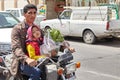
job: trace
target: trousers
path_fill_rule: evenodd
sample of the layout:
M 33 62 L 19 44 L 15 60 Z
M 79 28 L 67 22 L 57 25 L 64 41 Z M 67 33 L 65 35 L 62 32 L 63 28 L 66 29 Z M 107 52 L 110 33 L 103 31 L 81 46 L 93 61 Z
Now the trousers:
M 40 80 L 41 70 L 40 69 L 36 67 L 32 67 L 26 64 L 20 64 L 20 68 L 22 72 L 24 75 L 29 76 L 29 79 L 27 80 Z

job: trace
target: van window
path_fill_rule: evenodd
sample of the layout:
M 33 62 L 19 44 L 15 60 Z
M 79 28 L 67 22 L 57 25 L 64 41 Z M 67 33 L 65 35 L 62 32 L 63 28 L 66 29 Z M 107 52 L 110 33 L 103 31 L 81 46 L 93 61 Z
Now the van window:
M 23 17 L 23 9 L 20 9 L 20 12 Z
M 7 13 L 0 13 L 0 20 L 1 24 L 0 22 L 0 28 L 7 28 L 12 27 L 20 22 L 14 18 L 11 14 Z
M 71 13 L 73 11 L 66 11 L 60 15 L 60 18 L 63 19 L 70 19 Z
M 19 12 L 19 10 L 11 10 L 11 14 L 12 14 L 17 17 L 20 17 Z

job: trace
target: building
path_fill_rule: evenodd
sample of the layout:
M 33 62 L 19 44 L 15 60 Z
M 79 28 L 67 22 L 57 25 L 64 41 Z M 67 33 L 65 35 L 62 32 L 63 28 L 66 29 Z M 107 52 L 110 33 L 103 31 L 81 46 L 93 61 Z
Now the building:
M 21 8 L 25 5 L 28 4 L 26 0 L 0 0 L 0 10 L 2 10 L 2 11 L 9 8 Z

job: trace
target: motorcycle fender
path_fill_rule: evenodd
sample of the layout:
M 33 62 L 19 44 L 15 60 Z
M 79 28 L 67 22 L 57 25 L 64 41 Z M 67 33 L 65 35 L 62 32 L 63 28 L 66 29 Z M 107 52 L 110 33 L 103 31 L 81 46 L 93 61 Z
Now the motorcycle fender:
M 75 80 L 76 78 L 77 77 L 73 76 L 68 79 L 65 80 Z
M 57 66 L 54 64 L 49 64 L 51 65 L 46 65 L 46 79 L 49 80 L 57 80 L 58 75 L 57 74 Z

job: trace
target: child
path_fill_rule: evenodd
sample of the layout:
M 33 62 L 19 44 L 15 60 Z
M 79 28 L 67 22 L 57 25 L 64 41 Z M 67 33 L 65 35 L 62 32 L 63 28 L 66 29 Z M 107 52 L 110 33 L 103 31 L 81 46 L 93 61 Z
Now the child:
M 26 42 L 26 48 L 27 52 L 26 55 L 30 58 L 34 60 L 36 60 L 36 63 L 38 59 L 46 57 L 44 56 L 45 55 L 41 56 L 40 51 L 40 46 L 42 43 L 42 34 L 40 30 L 37 26 L 32 26 L 30 27 L 29 27 L 27 31 Z M 21 67 L 21 71 L 24 72 L 22 73 L 29 76 L 29 80 L 40 80 L 41 70 L 39 68 L 25 64 L 21 64 L 20 69 Z M 33 71 L 34 72 L 32 72 L 29 71 Z M 29 73 L 27 72 L 31 72 L 30 73 Z
M 45 45 L 44 48 L 45 47 L 44 49 L 43 46 L 45 44 L 44 41 L 46 39 L 43 39 L 43 35 L 41 30 L 38 28 L 40 27 L 34 26 L 30 27 L 29 27 L 27 31 L 27 37 L 26 35 L 27 38 L 26 43 L 27 53 L 28 57 L 31 57 L 29 58 L 34 59 L 40 62 L 44 60 L 45 57 L 46 59 L 46 55 L 48 57 L 56 55 L 56 52 L 55 54 L 54 50 L 49 51 L 47 48 L 49 46 Z M 40 66 L 40 68 L 42 71 L 42 73 L 40 74 L 44 74 L 40 76 L 42 76 L 42 78 L 46 78 L 43 76 L 45 75 L 44 70 L 44 66 Z M 48 54 L 51 54 L 51 52 L 54 54 L 50 55 Z M 46 53 L 41 53 L 43 51 Z M 47 61 L 48 63 L 48 60 Z M 46 61 L 45 62 L 46 64 Z
M 26 45 L 27 51 L 28 52 L 27 55 L 32 59 L 38 60 L 38 59 L 46 57 L 46 55 L 41 55 L 40 50 L 40 45 L 44 44 L 43 43 L 43 38 L 42 31 L 38 28 L 40 27 L 35 26 L 31 26 L 33 27 L 28 28 L 27 35 Z

